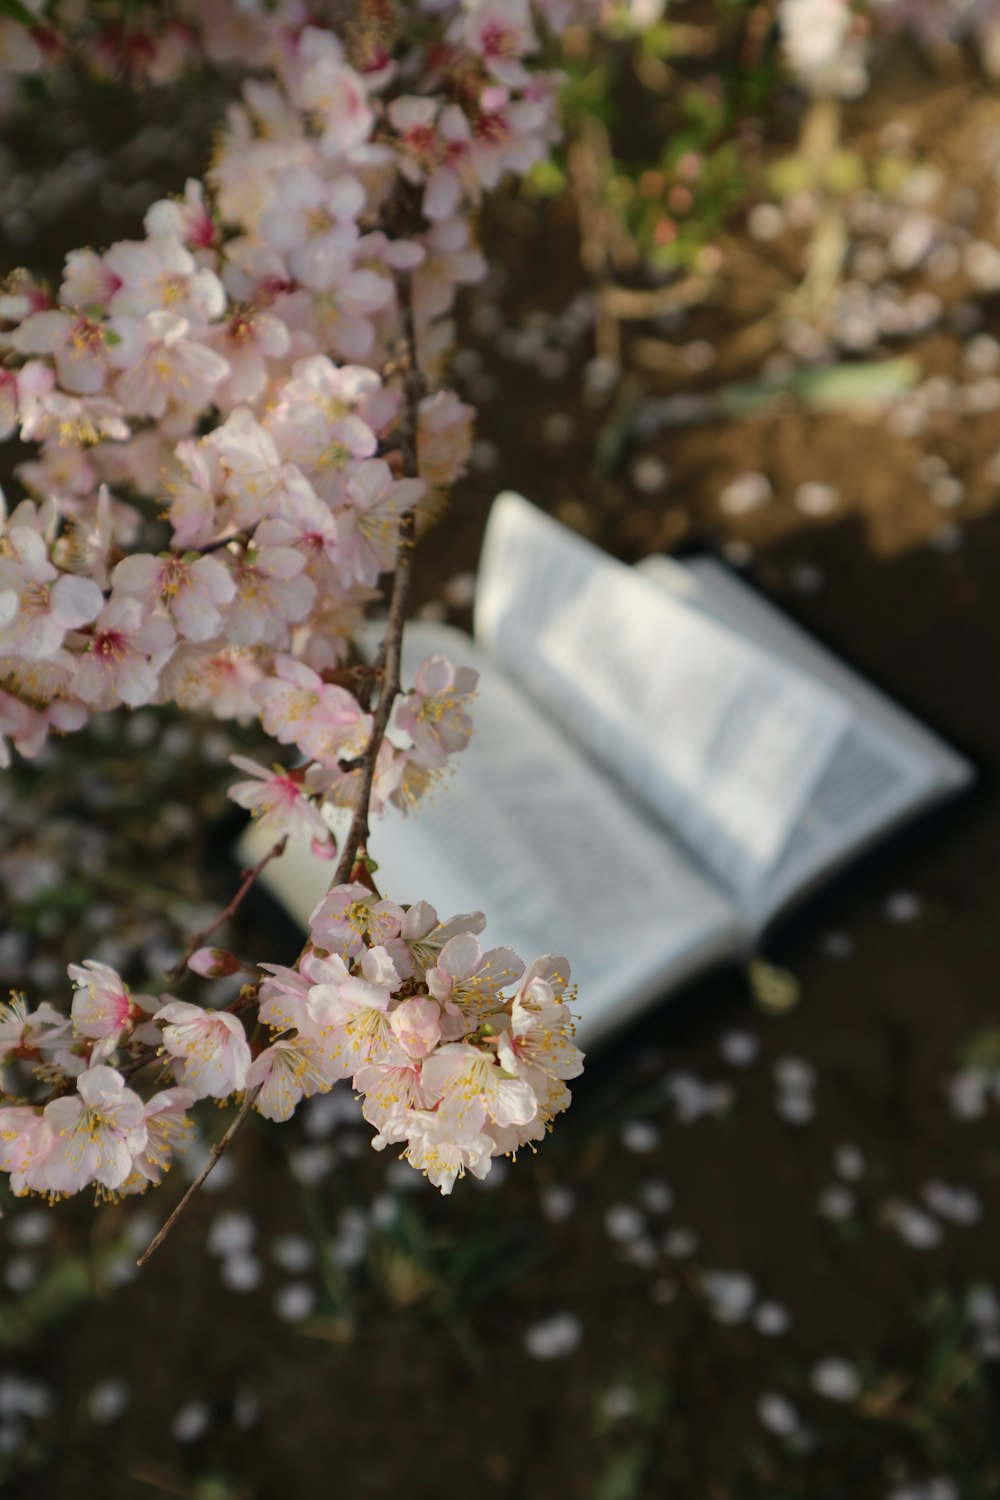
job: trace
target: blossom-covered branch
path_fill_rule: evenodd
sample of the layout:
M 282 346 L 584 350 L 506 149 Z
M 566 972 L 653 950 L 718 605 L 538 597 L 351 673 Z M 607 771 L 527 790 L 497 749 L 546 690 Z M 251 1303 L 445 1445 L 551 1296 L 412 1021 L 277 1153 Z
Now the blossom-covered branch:
M 222 719 L 257 720 L 289 762 L 270 768 L 240 756 L 231 796 L 268 826 L 276 844 L 300 836 L 338 865 L 296 966 L 231 959 L 257 977 L 226 1012 L 162 995 L 134 996 L 115 971 L 92 961 L 70 967 L 75 990 L 69 1014 L 16 997 L 0 1021 L 0 1065 L 9 1103 L 0 1109 L 0 1163 L 17 1191 L 134 1193 L 159 1180 L 174 1158 L 196 1099 L 237 1096 L 272 1119 L 287 1119 L 301 1098 L 352 1077 L 381 1146 L 395 1142 L 442 1187 L 544 1133 L 581 1061 L 571 1039 L 566 960 L 546 957 L 528 969 L 508 950 L 480 950 L 483 914 L 443 921 L 423 902 L 404 909 L 351 879 L 374 813 L 409 810 L 468 741 L 475 674 L 431 657 L 405 693 L 399 665 L 414 533 L 466 467 L 473 412 L 443 385 L 456 289 L 483 275 L 472 219 L 483 192 L 542 157 L 555 133 L 556 76 L 534 67 L 546 30 L 587 14 L 587 0 L 435 0 L 403 7 L 367 0 L 342 35 L 313 23 L 297 0 L 280 4 L 200 6 L 192 43 L 217 60 L 230 47 L 255 69 L 222 132 L 207 176 L 147 212 L 144 239 L 70 253 L 56 289 L 18 272 L 0 299 L 0 432 L 36 446 L 17 472 L 27 492 L 3 517 L 0 553 L 0 760 L 37 754 L 51 732 L 69 733 L 108 708 L 168 702 Z M 366 607 L 393 574 L 385 642 L 372 666 L 352 654 Z M 325 809 L 350 808 L 350 830 L 337 851 Z M 164 546 L 143 550 L 157 512 L 170 530 Z M 214 975 L 221 960 L 192 951 L 188 968 Z M 152 1094 L 140 1095 L 132 1081 L 155 1074 Z M 64 44 L 86 46 L 86 25 Z M 243 1022 L 256 1007 L 254 1039 Z

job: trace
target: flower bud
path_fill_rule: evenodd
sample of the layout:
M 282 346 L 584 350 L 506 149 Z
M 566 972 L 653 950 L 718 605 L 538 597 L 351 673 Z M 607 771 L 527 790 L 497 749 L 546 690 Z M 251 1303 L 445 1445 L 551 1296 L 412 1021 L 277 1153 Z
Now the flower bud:
M 238 958 L 228 950 L 217 947 L 202 947 L 188 958 L 188 967 L 196 973 L 207 978 L 222 978 L 240 971 L 243 966 Z
M 436 1001 L 428 997 L 415 997 L 402 1002 L 391 1015 L 390 1022 L 392 1029 L 403 1048 L 411 1057 L 420 1058 L 427 1056 L 438 1044 L 441 1034 L 441 1010 Z

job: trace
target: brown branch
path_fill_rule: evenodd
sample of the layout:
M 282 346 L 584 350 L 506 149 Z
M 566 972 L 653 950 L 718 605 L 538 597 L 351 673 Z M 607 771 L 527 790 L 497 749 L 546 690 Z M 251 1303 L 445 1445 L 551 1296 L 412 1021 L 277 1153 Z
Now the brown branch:
M 283 854 L 288 840 L 286 834 L 252 867 L 241 870 L 242 883 L 228 905 L 209 926 L 193 936 L 189 941 L 181 957 L 167 972 L 168 979 L 179 979 L 186 971 L 188 960 L 204 944 L 205 940 L 233 917 L 266 865 Z
M 415 533 L 415 514 L 411 509 L 401 517 L 389 612 L 384 636 L 372 669 L 372 681 L 379 679 L 379 695 L 370 739 L 361 760 L 361 777 L 350 824 L 331 883 L 331 888 L 347 881 L 369 833 L 368 816 L 377 758 L 386 733 L 394 703 L 401 690 L 400 678 L 403 631 L 407 610 Z M 407 354 L 404 384 L 405 404 L 399 432 L 399 445 L 404 476 L 418 478 L 417 445 L 418 406 L 426 388 L 418 361 L 410 279 L 400 275 L 397 283 Z
M 136 1263 L 140 1268 L 144 1266 L 167 1237 L 194 1195 L 198 1191 L 245 1122 L 260 1092 L 261 1084 L 247 1091 L 239 1111 L 222 1137 L 211 1146 L 208 1158 L 196 1177 L 170 1215 Z

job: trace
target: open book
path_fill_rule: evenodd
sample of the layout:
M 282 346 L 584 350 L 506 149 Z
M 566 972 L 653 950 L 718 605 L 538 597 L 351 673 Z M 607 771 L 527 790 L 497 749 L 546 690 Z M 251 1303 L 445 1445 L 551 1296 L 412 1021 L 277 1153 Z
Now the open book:
M 404 682 L 427 655 L 440 651 L 480 672 L 473 741 L 455 760 L 456 772 L 407 819 L 392 811 L 372 828 L 371 847 L 382 892 L 403 904 L 426 898 L 445 916 L 480 909 L 487 913 L 489 942 L 512 945 L 527 962 L 544 951 L 567 954 L 578 986 L 579 1039 L 588 1046 L 710 964 L 751 950 L 765 926 L 816 883 L 895 827 L 972 780 L 971 765 L 805 635 L 721 565 L 708 558 L 681 563 L 656 556 L 633 568 L 618 563 L 514 494 L 506 493 L 492 507 L 477 583 L 474 640 L 448 627 L 418 623 L 406 629 Z M 302 844 L 265 869 L 263 880 L 303 925 L 326 888 L 331 868 Z M 243 858 L 260 857 L 269 841 L 252 825 L 240 846 Z

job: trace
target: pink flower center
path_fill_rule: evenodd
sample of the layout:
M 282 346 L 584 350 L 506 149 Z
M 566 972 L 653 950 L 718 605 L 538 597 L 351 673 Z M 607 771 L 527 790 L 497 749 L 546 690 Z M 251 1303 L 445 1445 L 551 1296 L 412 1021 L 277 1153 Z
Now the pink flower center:
M 99 633 L 94 639 L 94 650 L 96 655 L 107 661 L 120 661 L 128 654 L 129 646 L 128 638 L 121 631 L 110 630 Z
M 429 163 L 433 161 L 437 153 L 437 141 L 435 132 L 430 125 L 419 125 L 411 128 L 404 137 L 405 144 L 414 156 L 424 163 Z
M 50 590 L 45 584 L 32 583 L 22 592 L 21 605 L 23 613 L 47 613 L 50 607 Z
M 493 21 L 485 26 L 481 34 L 480 43 L 483 54 L 487 57 L 497 58 L 510 55 L 514 49 L 512 35 L 501 23 Z
M 510 129 L 504 117 L 496 112 L 479 114 L 476 118 L 474 125 L 475 134 L 482 141 L 488 144 L 499 144 L 505 141 L 510 135 Z
M 160 573 L 160 594 L 162 599 L 166 601 L 176 596 L 188 582 L 189 566 L 180 559 L 172 559 L 163 566 Z

